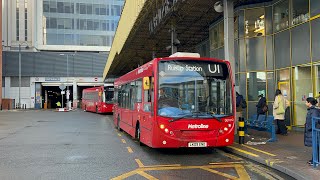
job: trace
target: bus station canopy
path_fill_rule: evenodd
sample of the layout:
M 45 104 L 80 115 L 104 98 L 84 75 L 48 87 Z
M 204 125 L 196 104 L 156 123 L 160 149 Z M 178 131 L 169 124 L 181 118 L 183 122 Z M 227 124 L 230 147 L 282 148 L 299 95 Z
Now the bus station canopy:
M 214 8 L 214 4 L 219 0 L 156 0 L 152 1 L 148 0 L 126 0 L 124 6 L 106 65 L 103 76 L 104 79 L 120 76 L 151 60 L 153 56 L 158 57 L 168 57 L 171 53 L 171 27 L 173 23 L 176 28 L 177 38 L 181 42 L 178 46 L 178 51 L 183 52 L 192 52 L 197 44 L 198 44 L 209 38 L 209 26 L 223 17 L 223 12 L 217 13 Z M 242 5 L 266 2 L 271 0 L 234 0 L 234 4 L 235 8 Z

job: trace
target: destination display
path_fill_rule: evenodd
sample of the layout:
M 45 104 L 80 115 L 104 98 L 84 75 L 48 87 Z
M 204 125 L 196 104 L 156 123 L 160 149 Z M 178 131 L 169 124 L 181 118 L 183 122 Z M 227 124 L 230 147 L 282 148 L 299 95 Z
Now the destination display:
M 186 76 L 192 75 L 193 72 L 196 72 L 201 75 L 204 76 L 224 77 L 227 76 L 228 72 L 227 66 L 226 64 L 210 62 L 211 61 L 202 61 L 196 62 L 192 61 L 161 61 L 159 65 L 159 71 L 163 76 L 166 75 L 188 75 Z

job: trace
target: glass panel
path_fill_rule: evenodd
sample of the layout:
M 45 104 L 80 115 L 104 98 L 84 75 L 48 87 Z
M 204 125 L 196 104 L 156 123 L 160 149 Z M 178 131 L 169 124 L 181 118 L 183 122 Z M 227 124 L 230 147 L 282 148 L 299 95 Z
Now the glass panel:
M 234 14 L 234 38 L 237 39 L 239 38 L 239 15 L 238 14 Z
M 318 0 L 310 0 L 310 12 L 311 10 L 310 14 L 311 12 L 311 17 L 315 16 L 319 14 L 320 14 L 320 1 Z
M 274 101 L 275 89 L 276 89 L 275 85 L 275 81 L 274 72 L 267 72 L 267 100 L 270 101 Z
M 294 79 L 295 91 L 294 89 L 295 94 L 295 98 L 294 103 L 293 101 L 295 111 L 294 112 L 296 123 L 295 125 L 304 125 L 307 111 L 307 106 L 306 108 L 305 102 L 307 97 L 313 97 L 312 89 L 311 70 L 311 66 L 306 66 L 308 67 L 296 67 L 293 69 L 294 75 Z
M 256 38 L 252 38 L 246 39 L 246 46 L 247 58 L 246 65 L 247 71 L 261 71 L 265 70 L 265 38 L 263 37 L 258 37 Z
M 306 23 L 301 25 L 294 27 L 296 28 L 291 29 L 291 40 L 292 46 L 291 44 L 292 52 L 292 66 L 303 64 L 306 64 L 311 62 L 310 53 L 310 32 L 309 23 Z
M 258 99 L 258 95 L 263 94 L 265 97 L 266 93 L 266 73 L 264 72 L 249 72 L 251 73 L 247 73 L 247 81 L 248 97 L 248 101 L 257 101 Z
M 284 0 L 274 5 L 273 14 L 274 26 L 273 24 L 274 32 L 277 32 L 281 30 L 285 29 L 289 27 L 289 5 L 288 0 Z
M 263 36 L 265 35 L 265 15 L 264 8 L 259 8 L 255 9 L 245 10 L 245 35 L 246 37 Z
M 292 19 L 291 24 L 294 25 L 308 21 L 309 17 L 309 1 L 307 0 L 293 0 L 292 3 Z
M 222 22 L 220 23 L 219 24 L 219 28 L 218 41 L 218 45 L 219 47 L 224 46 L 224 23 Z
M 214 27 L 210 29 L 210 50 L 213 50 L 218 48 L 218 27 L 217 25 L 215 26 Z

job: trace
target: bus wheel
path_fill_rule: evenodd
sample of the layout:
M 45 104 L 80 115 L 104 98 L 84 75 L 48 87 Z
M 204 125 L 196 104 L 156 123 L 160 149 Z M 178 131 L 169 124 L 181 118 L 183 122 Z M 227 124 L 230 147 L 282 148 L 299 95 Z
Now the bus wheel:
M 98 111 L 98 107 L 96 105 L 96 113 L 100 113 Z
M 140 126 L 138 122 L 136 126 L 136 131 L 135 136 L 137 137 L 135 137 L 138 142 L 140 146 L 143 146 L 143 144 L 140 140 L 141 131 L 140 130 Z
M 87 107 L 85 105 L 84 111 L 87 111 Z

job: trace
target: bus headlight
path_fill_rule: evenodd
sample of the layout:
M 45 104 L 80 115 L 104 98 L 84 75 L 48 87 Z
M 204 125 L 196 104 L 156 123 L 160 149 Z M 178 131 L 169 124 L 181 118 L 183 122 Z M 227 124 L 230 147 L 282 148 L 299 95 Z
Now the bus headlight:
M 164 129 L 165 127 L 162 123 L 160 126 L 160 129 Z
M 169 131 L 166 127 L 164 131 L 167 133 L 169 132 Z

